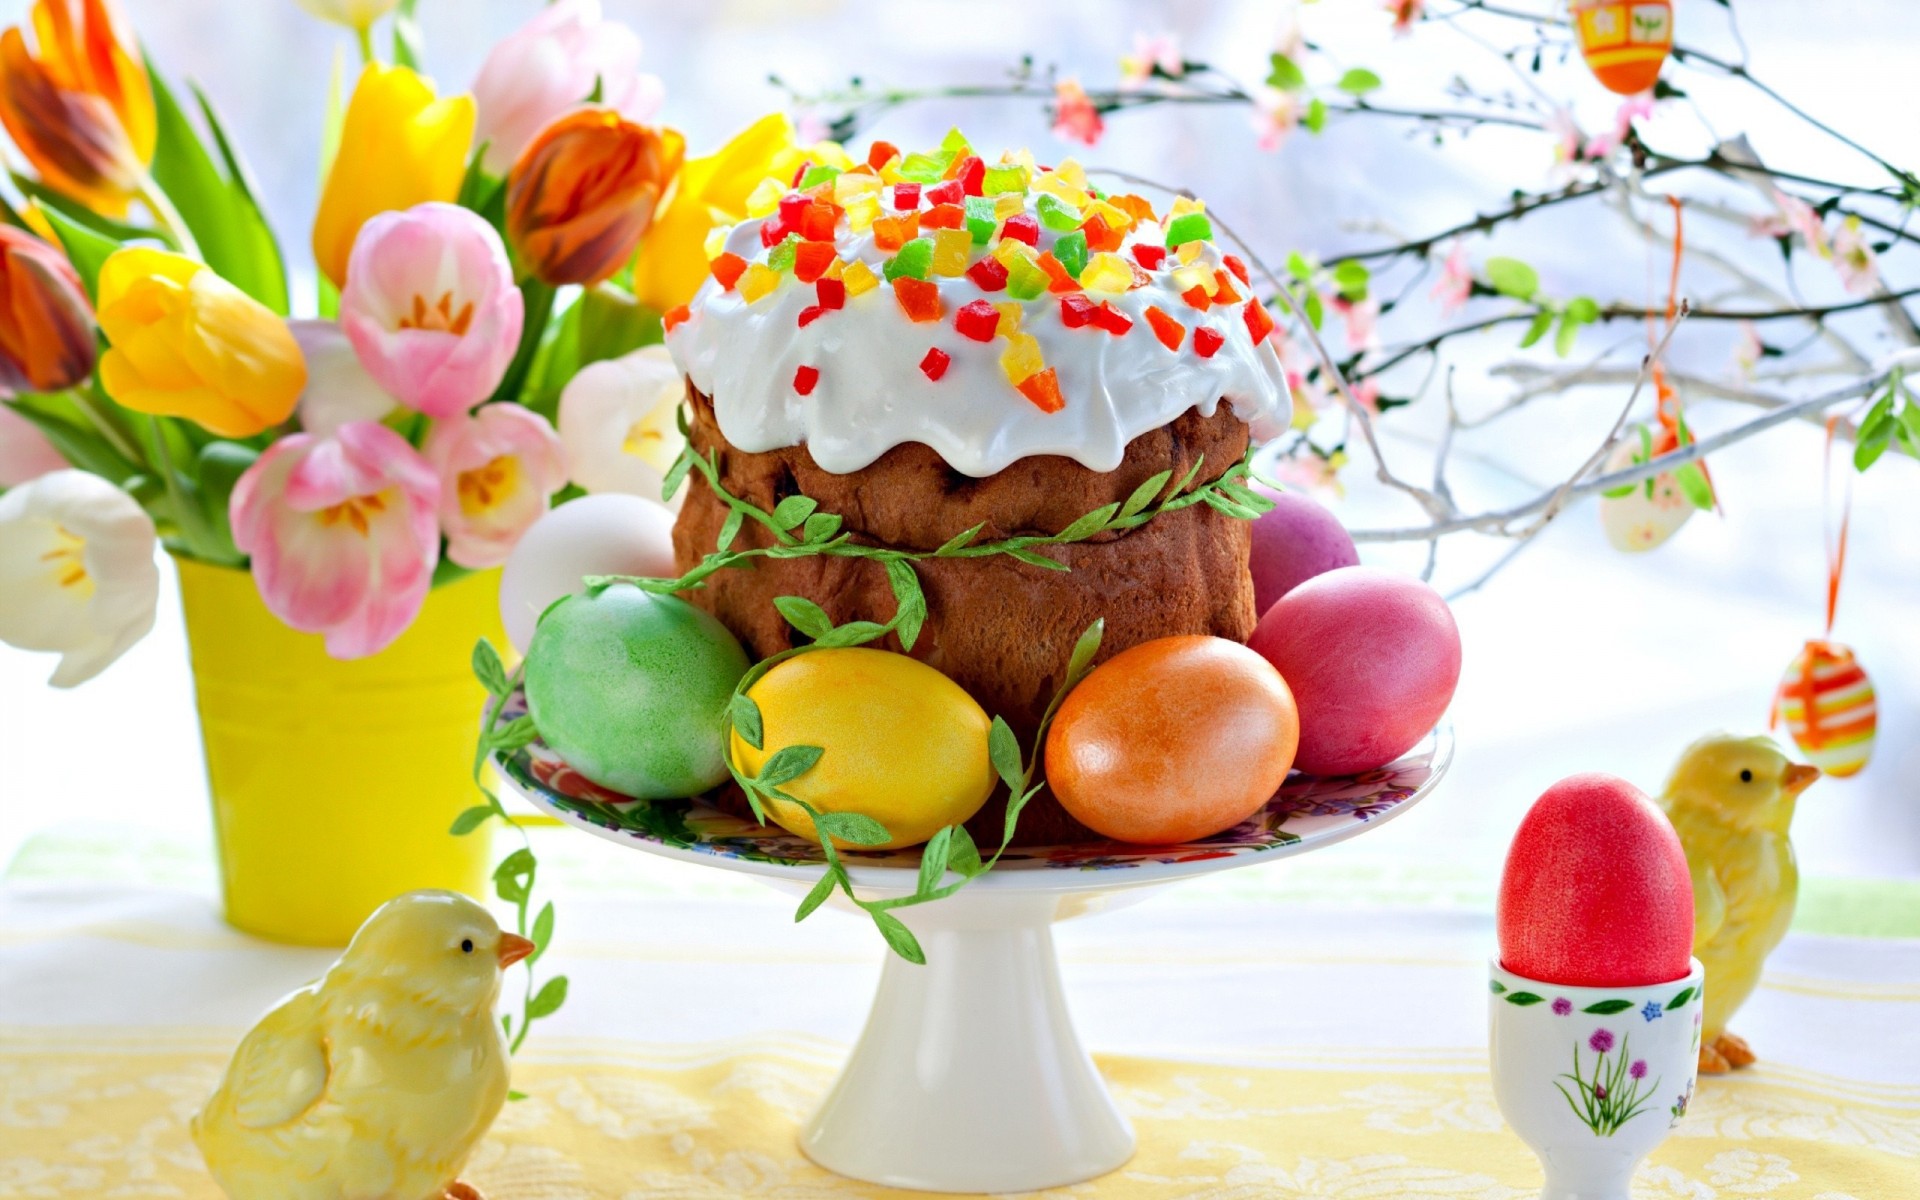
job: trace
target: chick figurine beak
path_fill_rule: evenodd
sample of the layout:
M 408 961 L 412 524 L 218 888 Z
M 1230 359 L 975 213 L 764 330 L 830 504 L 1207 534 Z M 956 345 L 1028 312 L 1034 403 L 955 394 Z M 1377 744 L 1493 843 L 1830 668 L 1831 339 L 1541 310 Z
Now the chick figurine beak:
M 533 954 L 538 945 L 530 939 L 511 933 L 503 933 L 500 938 L 498 950 L 498 960 L 502 971 Z
M 231 1200 L 341 1200 L 342 1196 L 476 1200 L 480 1193 L 457 1177 L 507 1098 L 509 1049 L 494 1012 L 504 969 L 536 952 L 534 941 L 502 930 L 484 906 L 451 891 L 419 891 L 400 896 L 373 913 L 323 979 L 288 996 L 243 1038 L 220 1086 L 192 1122 L 191 1131 L 213 1177 Z
M 1727 1030 L 1727 1023 L 1758 985 L 1765 959 L 1785 935 L 1793 917 L 1798 892 L 1798 872 L 1789 832 L 1798 797 L 1823 773 L 1815 766 L 1792 762 L 1771 739 L 1723 734 L 1701 738 L 1683 753 L 1659 801 L 1679 833 L 1688 861 L 1695 901 L 1694 954 L 1705 966 L 1699 1072 L 1718 1075 L 1756 1060 L 1749 1043 Z

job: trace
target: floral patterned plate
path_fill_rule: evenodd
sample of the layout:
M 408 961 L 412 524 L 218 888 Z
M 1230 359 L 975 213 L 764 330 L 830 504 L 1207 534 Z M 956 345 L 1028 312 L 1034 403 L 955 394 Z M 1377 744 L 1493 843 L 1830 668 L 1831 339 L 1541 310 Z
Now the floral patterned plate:
M 1199 841 L 1173 846 L 1144 847 L 1108 841 L 1008 849 L 994 871 L 970 884 L 970 888 L 1010 888 L 1025 891 L 1083 891 L 1144 885 L 1315 849 L 1352 837 L 1399 814 L 1430 793 L 1450 764 L 1454 744 L 1450 725 L 1441 724 L 1410 753 L 1384 768 L 1353 777 L 1325 778 L 1293 773 L 1266 807 L 1241 825 Z M 766 876 L 813 881 L 825 861 L 816 845 L 774 826 L 763 827 L 700 801 L 638 801 L 604 789 L 578 775 L 540 741 L 495 761 L 513 790 L 561 822 L 642 850 Z M 845 851 L 842 856 L 856 882 L 884 888 L 900 885 L 896 872 L 918 874 L 921 852 L 916 848 L 885 851 Z M 498 720 L 503 724 L 525 713 L 524 695 L 516 692 L 504 705 Z

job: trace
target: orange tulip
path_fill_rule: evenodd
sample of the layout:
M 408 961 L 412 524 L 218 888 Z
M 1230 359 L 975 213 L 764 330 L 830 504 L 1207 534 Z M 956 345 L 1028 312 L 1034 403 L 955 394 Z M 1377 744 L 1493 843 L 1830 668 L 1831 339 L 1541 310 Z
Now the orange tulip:
M 31 17 L 37 49 L 30 48 L 20 27 L 9 27 L 0 38 L 0 121 L 46 184 L 104 214 L 119 217 L 141 189 L 155 150 L 157 126 L 153 93 L 140 52 L 113 0 L 35 0 Z
M 597 283 L 611 276 L 631 257 L 650 225 L 660 200 L 678 173 L 684 157 L 685 141 L 677 131 L 641 126 L 608 109 L 590 106 L 561 117 L 535 137 L 512 168 L 508 182 L 506 224 L 508 239 L 522 270 L 551 285 Z
M 60 250 L 13 226 L 0 226 L 0 385 L 14 392 L 53 392 L 73 387 L 89 376 L 94 368 L 96 352 L 95 324 L 79 278 Z

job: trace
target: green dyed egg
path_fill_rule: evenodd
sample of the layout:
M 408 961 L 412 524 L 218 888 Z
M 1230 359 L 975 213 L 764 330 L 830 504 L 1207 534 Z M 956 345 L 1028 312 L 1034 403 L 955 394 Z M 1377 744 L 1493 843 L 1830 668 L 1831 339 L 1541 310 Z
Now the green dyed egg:
M 751 664 L 736 638 L 713 617 L 677 598 L 651 594 L 629 585 L 614 585 L 594 596 L 577 595 L 564 599 L 542 616 L 526 653 L 525 688 L 530 714 L 543 740 L 573 768 L 596 784 L 644 800 L 694 797 L 728 777 L 720 721 L 734 689 Z

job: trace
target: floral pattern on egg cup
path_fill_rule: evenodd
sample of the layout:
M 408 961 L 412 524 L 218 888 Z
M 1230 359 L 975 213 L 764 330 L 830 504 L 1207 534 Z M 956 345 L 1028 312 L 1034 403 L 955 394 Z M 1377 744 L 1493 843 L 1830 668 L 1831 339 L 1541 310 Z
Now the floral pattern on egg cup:
M 1704 967 L 1695 959 L 1684 979 L 1645 987 L 1581 988 L 1536 981 L 1505 970 L 1496 959 L 1489 970 L 1490 1046 L 1495 1096 L 1511 1128 L 1535 1151 L 1547 1173 L 1541 1200 L 1629 1200 L 1629 1181 L 1638 1163 L 1665 1139 L 1691 1101 L 1697 1066 Z

